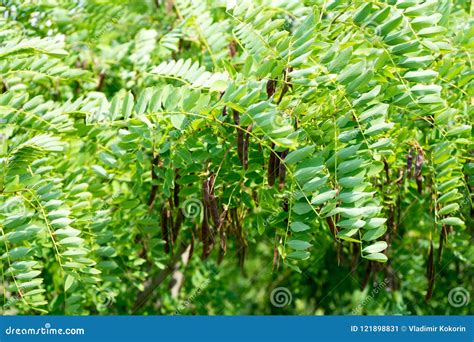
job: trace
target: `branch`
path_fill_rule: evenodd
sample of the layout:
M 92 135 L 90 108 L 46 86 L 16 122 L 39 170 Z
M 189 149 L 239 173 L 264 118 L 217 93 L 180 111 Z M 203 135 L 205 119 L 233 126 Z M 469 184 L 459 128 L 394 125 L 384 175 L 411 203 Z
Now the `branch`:
M 176 264 L 178 263 L 180 259 L 182 254 L 187 250 L 188 246 L 183 244 L 182 244 L 178 253 L 175 254 L 168 264 L 164 270 L 163 270 L 156 276 L 152 279 L 147 280 L 146 288 L 138 295 L 134 305 L 132 313 L 134 314 L 148 301 L 155 290 L 175 269 Z

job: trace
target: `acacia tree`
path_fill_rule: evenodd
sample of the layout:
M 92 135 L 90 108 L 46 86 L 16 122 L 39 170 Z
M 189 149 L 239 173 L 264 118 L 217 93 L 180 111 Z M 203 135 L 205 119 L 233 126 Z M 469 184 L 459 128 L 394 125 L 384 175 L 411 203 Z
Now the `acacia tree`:
M 447 313 L 447 291 L 456 286 L 469 287 L 473 261 L 472 230 L 473 142 L 472 138 L 473 50 L 472 9 L 469 2 L 452 0 L 346 1 L 136 1 L 2 1 L 0 22 L 1 136 L 0 218 L 3 307 L 6 313 L 54 313 L 58 314 L 127 313 L 197 313 L 277 313 L 268 300 L 268 293 L 279 284 L 287 284 L 301 302 L 286 313 L 349 313 L 374 283 L 383 279 L 385 296 L 362 312 L 423 313 Z M 428 309 L 416 299 L 437 297 Z M 247 300 L 232 301 L 236 294 Z M 196 299 L 196 288 L 203 302 Z

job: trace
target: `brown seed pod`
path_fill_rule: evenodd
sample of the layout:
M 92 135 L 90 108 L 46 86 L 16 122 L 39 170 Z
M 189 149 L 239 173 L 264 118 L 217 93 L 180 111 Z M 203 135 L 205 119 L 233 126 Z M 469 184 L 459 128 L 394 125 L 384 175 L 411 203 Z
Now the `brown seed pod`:
M 203 223 L 202 221 L 201 232 L 203 247 L 202 260 L 205 260 L 210 254 L 212 250 L 213 246 L 212 233 L 210 230 L 208 219 L 208 209 L 204 207 Z
M 179 177 L 180 179 L 179 171 L 180 170 L 176 169 L 175 174 L 174 187 L 173 191 L 173 195 L 174 207 L 179 208 L 180 203 L 179 202 L 179 196 L 180 186 L 178 183 Z
M 279 265 L 279 252 L 277 247 L 275 245 L 274 250 L 273 260 L 272 267 L 272 273 L 276 268 L 278 271 Z
M 390 182 L 390 171 L 388 162 L 387 162 L 385 158 L 383 161 L 384 165 L 384 167 L 386 178 L 386 184 L 389 184 Z
M 273 187 L 278 170 L 277 157 L 277 156 L 272 150 L 270 153 L 268 164 L 267 175 L 268 179 L 268 183 L 270 187 Z M 274 148 L 274 144 L 272 144 L 272 149 Z
M 195 237 L 193 232 L 191 232 L 191 240 L 190 244 L 189 259 L 191 259 L 193 255 L 194 251 L 194 249 Z
M 427 267 L 427 271 L 428 287 L 425 299 L 427 301 L 429 301 L 432 297 L 435 280 L 435 268 L 433 254 L 433 243 L 434 242 L 430 241 L 429 254 L 428 253 Z
M 222 110 L 222 116 L 227 116 L 227 106 L 224 106 Z
M 276 81 L 272 79 L 270 79 L 269 81 L 268 79 L 266 86 L 266 90 L 268 98 L 270 98 L 275 93 L 276 87 Z
M 233 114 L 233 118 L 235 125 L 240 125 L 240 113 L 234 109 L 232 110 Z
M 326 221 L 328 224 L 330 230 L 335 238 L 338 232 L 338 231 L 336 227 L 332 218 L 327 216 Z
M 245 136 L 245 139 L 243 147 L 242 158 L 243 162 L 243 166 L 245 170 L 248 168 L 248 150 L 250 134 L 252 130 L 252 125 L 249 125 L 247 128 L 247 132 Z
M 280 163 L 278 172 L 279 178 L 279 190 L 281 191 L 283 190 L 285 186 L 286 168 L 284 161 L 288 153 L 288 150 L 282 151 L 280 156 L 282 160 Z
M 407 164 L 406 166 L 408 178 L 410 179 L 412 175 L 412 171 L 413 157 L 413 151 L 414 150 L 410 149 L 408 154 L 407 157 Z
M 423 180 L 421 172 L 422 171 L 423 159 L 423 153 L 424 152 L 420 151 L 417 156 L 415 162 L 415 174 L 418 192 L 421 194 L 422 192 L 422 184 Z
M 289 88 L 292 85 L 288 82 L 290 82 L 290 77 L 289 79 L 288 75 L 292 70 L 292 68 L 287 68 L 284 72 L 284 82 L 282 90 L 279 97 L 277 101 L 277 104 L 280 104 L 284 96 L 287 92 Z
M 184 217 L 182 210 L 178 210 L 176 217 L 176 219 L 173 226 L 173 231 L 172 235 L 173 239 L 172 238 L 173 244 L 175 243 L 179 233 Z
M 166 207 L 165 204 L 162 208 L 161 213 L 161 225 L 162 237 L 165 242 L 164 249 L 165 253 L 169 254 L 170 250 L 169 221 L 170 212 Z
M 213 174 L 211 173 L 208 179 L 209 189 L 209 207 L 210 211 L 214 224 L 216 228 L 220 227 L 221 223 L 219 211 L 217 201 L 214 190 L 214 184 L 215 180 Z
M 203 201 L 204 205 L 208 208 L 210 208 L 210 180 L 208 177 L 203 183 Z
M 448 233 L 447 226 L 443 224 L 441 230 L 440 235 L 438 252 L 437 261 L 438 265 L 440 262 L 445 241 L 446 243 Z
M 282 202 L 282 207 L 283 211 L 288 212 L 289 210 L 289 200 L 287 196 L 285 196 Z
M 275 158 L 274 175 L 275 179 L 279 176 L 279 172 L 281 161 L 281 152 L 276 152 L 275 154 Z
M 106 74 L 103 70 L 101 73 L 100 71 L 98 85 L 96 89 L 96 91 L 102 91 L 103 87 L 105 83 Z
M 227 214 L 227 210 L 224 210 L 222 215 L 221 216 L 221 225 L 218 230 L 220 234 L 220 247 L 218 259 L 218 264 L 220 264 L 225 256 L 226 255 L 227 247 L 227 235 L 226 231 L 227 229 L 224 225 L 225 218 Z
M 212 250 L 214 243 L 214 233 L 209 223 L 209 218 L 212 214 L 212 208 L 217 205 L 215 198 L 213 194 L 213 184 L 212 173 L 203 183 L 203 203 L 204 201 L 203 221 L 201 229 L 201 233 L 203 244 L 203 251 L 202 260 L 206 259 L 210 254 Z
M 229 235 L 238 236 L 238 230 L 237 219 L 238 221 L 237 214 L 237 208 L 233 207 L 235 208 L 230 208 L 229 211 L 230 224 Z
M 423 179 L 421 175 L 419 175 L 416 179 L 417 186 L 417 190 L 419 194 L 422 194 L 423 190 Z
M 279 269 L 280 255 L 277 244 L 278 244 L 278 238 L 276 234 L 275 234 L 274 253 L 273 257 L 272 272 Z
M 228 46 L 229 52 L 230 57 L 233 58 L 236 54 L 237 50 L 236 52 L 236 45 L 234 40 L 232 40 L 229 44 Z

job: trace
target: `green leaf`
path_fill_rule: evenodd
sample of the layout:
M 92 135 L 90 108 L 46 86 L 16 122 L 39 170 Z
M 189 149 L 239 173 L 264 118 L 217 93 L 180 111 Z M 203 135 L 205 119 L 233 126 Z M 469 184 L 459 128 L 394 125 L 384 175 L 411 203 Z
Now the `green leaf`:
M 287 243 L 289 247 L 290 247 L 296 250 L 304 250 L 312 246 L 311 244 L 306 241 L 300 240 L 289 240 Z
M 337 193 L 337 190 L 330 190 L 323 193 L 317 195 L 312 198 L 311 203 L 314 205 L 318 205 L 323 203 L 335 197 Z
M 132 93 L 130 92 L 128 92 L 123 100 L 122 110 L 122 114 L 125 119 L 127 119 L 131 116 L 134 105 L 134 98 Z
M 440 223 L 443 224 L 454 226 L 462 226 L 464 225 L 464 221 L 456 217 L 448 217 L 441 220 Z
M 449 214 L 453 212 L 458 211 L 460 207 L 459 204 L 455 203 L 454 203 L 447 205 L 443 207 L 438 211 L 438 215 L 444 215 Z
M 310 253 L 306 251 L 295 251 L 290 253 L 286 256 L 289 258 L 301 260 L 304 260 L 309 259 L 310 255 Z
M 66 277 L 64 288 L 64 291 L 67 292 L 71 287 L 74 283 L 75 279 L 74 278 L 71 274 L 67 274 Z
M 387 256 L 382 253 L 375 253 L 371 254 L 368 254 L 363 256 L 364 258 L 375 261 L 381 262 L 385 262 L 388 260 Z
M 383 235 L 384 235 L 387 229 L 387 227 L 386 226 L 382 226 L 380 227 L 366 231 L 362 237 L 362 240 L 367 241 L 372 241 L 377 239 Z
M 306 146 L 300 149 L 291 152 L 287 155 L 285 159 L 285 163 L 289 165 L 298 163 L 300 161 L 305 159 L 311 155 L 314 151 L 314 145 L 310 145 L 312 146 Z
M 301 222 L 296 221 L 291 223 L 290 228 L 293 232 L 301 232 L 306 231 L 311 229 L 310 226 L 307 225 Z
M 386 249 L 388 245 L 387 244 L 385 241 L 378 241 L 373 244 L 366 247 L 361 250 L 365 253 L 370 253 L 368 254 L 380 252 Z

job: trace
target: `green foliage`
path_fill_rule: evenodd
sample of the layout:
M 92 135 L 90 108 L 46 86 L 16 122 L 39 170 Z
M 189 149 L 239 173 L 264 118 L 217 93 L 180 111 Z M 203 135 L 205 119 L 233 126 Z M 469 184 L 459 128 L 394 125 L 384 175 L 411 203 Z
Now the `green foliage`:
M 461 285 L 469 289 L 474 257 L 472 242 L 472 194 L 474 175 L 472 127 L 474 82 L 472 8 L 457 0 L 339 1 L 74 1 L 26 1 L 4 0 L 0 4 L 0 227 L 3 307 L 5 313 L 114 314 L 238 314 L 467 313 L 467 307 L 448 306 L 448 291 Z M 281 285 L 291 288 L 296 302 L 285 310 L 272 306 L 267 298 L 272 289 Z M 382 281 L 384 291 L 377 299 L 362 307 L 358 304 Z

